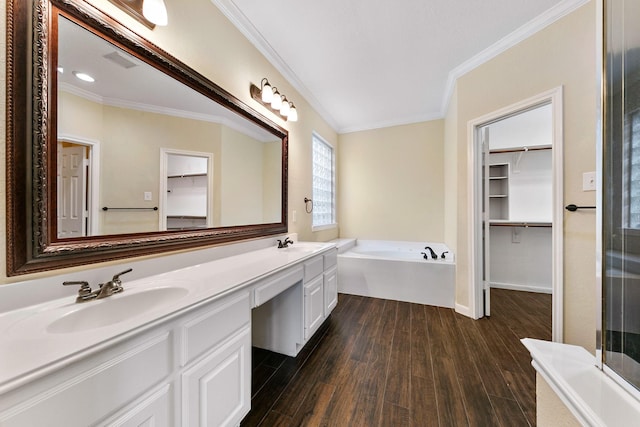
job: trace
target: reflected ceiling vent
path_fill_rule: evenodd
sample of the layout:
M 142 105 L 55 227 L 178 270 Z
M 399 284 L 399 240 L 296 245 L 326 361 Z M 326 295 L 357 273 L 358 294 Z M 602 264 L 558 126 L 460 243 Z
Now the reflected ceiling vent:
M 122 68 L 129 69 L 134 67 L 138 65 L 138 64 L 129 59 L 129 56 L 116 51 L 102 56 L 105 58 L 122 67 Z

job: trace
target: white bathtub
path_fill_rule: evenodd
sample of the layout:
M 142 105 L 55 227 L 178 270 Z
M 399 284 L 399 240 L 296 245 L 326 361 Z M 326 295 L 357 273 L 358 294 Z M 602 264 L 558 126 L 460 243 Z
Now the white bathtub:
M 338 259 L 338 290 L 342 293 L 454 308 L 455 290 L 455 257 L 446 245 L 438 243 L 341 239 L 338 243 L 339 250 Z M 435 260 L 431 258 L 429 251 L 423 248 L 429 245 L 439 257 Z M 424 259 L 422 252 L 427 253 L 429 259 Z M 447 251 L 444 259 L 440 256 Z

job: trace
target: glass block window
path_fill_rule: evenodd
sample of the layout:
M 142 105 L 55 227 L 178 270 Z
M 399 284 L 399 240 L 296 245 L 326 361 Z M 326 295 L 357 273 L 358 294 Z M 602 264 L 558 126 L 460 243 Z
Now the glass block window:
M 320 227 L 327 227 L 335 225 L 335 175 L 334 154 L 333 147 L 317 135 L 313 134 L 312 138 L 313 152 L 313 201 L 312 224 L 313 228 Z

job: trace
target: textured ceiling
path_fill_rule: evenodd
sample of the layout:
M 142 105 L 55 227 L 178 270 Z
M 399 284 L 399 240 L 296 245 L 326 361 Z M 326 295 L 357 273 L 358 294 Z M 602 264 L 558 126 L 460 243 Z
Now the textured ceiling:
M 339 132 L 346 132 L 421 121 L 443 116 L 455 78 L 585 3 L 586 0 L 340 0 L 305 1 L 294 0 L 212 0 L 284 75 L 319 113 Z

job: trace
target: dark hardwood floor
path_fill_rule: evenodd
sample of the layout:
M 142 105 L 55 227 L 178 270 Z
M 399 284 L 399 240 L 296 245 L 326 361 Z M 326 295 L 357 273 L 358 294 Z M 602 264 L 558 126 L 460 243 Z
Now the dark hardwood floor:
M 337 309 L 295 359 L 260 349 L 253 349 L 253 388 L 252 409 L 242 422 L 242 426 L 475 426 L 535 426 L 535 372 L 530 363 L 530 355 L 518 340 L 524 337 L 551 339 L 551 295 L 492 289 L 492 317 L 475 321 L 456 313 L 451 309 L 340 294 Z

